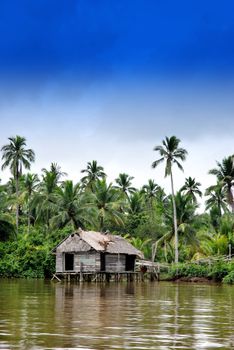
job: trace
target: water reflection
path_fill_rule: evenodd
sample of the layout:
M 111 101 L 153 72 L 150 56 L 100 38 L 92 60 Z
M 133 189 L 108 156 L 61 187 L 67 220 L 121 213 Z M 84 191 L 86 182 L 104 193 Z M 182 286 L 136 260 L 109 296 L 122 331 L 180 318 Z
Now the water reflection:
M 48 349 L 147 349 L 234 349 L 233 326 L 233 320 L 234 287 L 210 285 L 202 285 L 167 283 L 111 284 L 107 285 L 93 284 L 56 284 L 40 281 L 0 281 L 0 349 L 31 349 L 35 350 Z

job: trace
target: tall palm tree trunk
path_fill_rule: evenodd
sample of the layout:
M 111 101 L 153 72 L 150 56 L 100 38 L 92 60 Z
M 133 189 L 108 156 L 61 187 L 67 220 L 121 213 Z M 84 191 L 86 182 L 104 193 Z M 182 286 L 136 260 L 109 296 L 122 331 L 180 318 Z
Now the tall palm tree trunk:
M 16 196 L 17 200 L 16 205 L 16 235 L 18 236 L 19 219 L 19 202 L 18 204 L 19 198 L 19 178 L 18 169 L 16 175 L 15 181 L 16 179 Z
M 170 175 L 171 181 L 171 186 L 172 194 L 173 212 L 174 229 L 175 241 L 175 263 L 178 263 L 179 258 L 178 247 L 178 237 L 177 220 L 177 215 L 175 199 L 174 188 L 173 179 L 172 170 Z
M 100 221 L 100 232 L 103 232 L 104 222 L 103 214 L 102 216 L 101 214 Z
M 28 236 L 30 232 L 30 220 L 31 216 L 30 201 L 30 197 L 28 200 Z

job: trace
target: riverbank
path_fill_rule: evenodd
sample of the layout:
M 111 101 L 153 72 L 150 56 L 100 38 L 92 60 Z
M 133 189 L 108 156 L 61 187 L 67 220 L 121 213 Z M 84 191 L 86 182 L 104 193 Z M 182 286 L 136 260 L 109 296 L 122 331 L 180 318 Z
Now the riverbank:
M 160 279 L 165 281 L 190 282 L 198 282 L 202 283 L 218 282 L 230 284 L 234 284 L 234 260 L 226 261 L 219 260 L 209 264 L 205 263 L 201 264 L 195 263 L 197 262 L 191 263 L 192 262 L 181 263 L 177 265 L 173 265 L 169 267 L 168 272 L 162 274 Z
M 55 271 L 55 257 L 51 253 L 52 248 L 68 234 L 68 230 L 56 231 L 52 234 L 48 236 L 41 233 L 36 232 L 32 230 L 30 235 L 25 234 L 20 235 L 17 241 L 0 242 L 0 277 L 13 278 L 51 278 Z M 226 261 L 218 260 L 211 264 L 205 263 L 201 264 L 188 262 L 178 264 L 177 266 L 173 264 L 165 271 L 161 270 L 160 280 L 175 281 L 189 281 L 193 282 L 204 281 L 210 282 L 211 281 L 234 284 L 234 260 Z

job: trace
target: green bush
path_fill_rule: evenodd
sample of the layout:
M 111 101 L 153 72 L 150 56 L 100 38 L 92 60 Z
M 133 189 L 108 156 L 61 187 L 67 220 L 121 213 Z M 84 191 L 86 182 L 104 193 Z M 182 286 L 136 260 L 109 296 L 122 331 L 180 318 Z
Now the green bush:
M 224 277 L 222 281 L 225 283 L 230 284 L 234 284 L 234 270 L 233 270 L 228 273 L 230 274 L 228 274 Z
M 173 265 L 169 272 L 169 276 L 173 279 L 175 278 L 188 277 L 207 277 L 208 275 L 208 267 L 205 265 L 200 265 L 193 263 L 182 263 L 184 264 Z
M 29 235 L 22 232 L 18 235 L 17 241 L 0 242 L 0 277 L 15 277 L 38 278 L 50 277 L 55 269 L 55 257 L 51 254 L 51 250 L 56 246 L 58 242 L 68 234 L 67 230 L 60 230 L 46 236 L 42 234 L 39 230 L 32 229 Z
M 228 262 L 218 261 L 211 265 L 211 269 L 209 273 L 209 277 L 216 281 L 222 281 L 223 278 L 229 273 L 230 269 Z
M 215 281 L 220 282 L 222 281 L 226 283 L 234 283 L 234 262 L 218 261 L 210 265 L 206 264 L 185 263 L 172 266 L 169 271 L 169 278 L 174 279 L 184 277 L 192 278 L 193 277 L 202 277 L 214 280 Z

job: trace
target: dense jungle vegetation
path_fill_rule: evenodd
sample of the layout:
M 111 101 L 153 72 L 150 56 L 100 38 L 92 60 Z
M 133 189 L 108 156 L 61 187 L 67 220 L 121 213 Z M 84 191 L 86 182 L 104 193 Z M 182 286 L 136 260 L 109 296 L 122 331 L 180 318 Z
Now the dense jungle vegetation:
M 165 177 L 169 176 L 171 183 L 171 193 L 167 194 L 154 180 L 150 179 L 139 189 L 134 188 L 132 184 L 133 177 L 125 173 L 120 173 L 114 183 L 110 183 L 103 167 L 93 160 L 81 171 L 81 180 L 77 183 L 67 179 L 68 175 L 56 163 L 52 163 L 49 169 L 42 168 L 41 174 L 33 174 L 28 172 L 35 159 L 34 151 L 28 147 L 24 137 L 16 136 L 8 139 L 7 143 L 1 148 L 2 158 L 2 171 L 9 167 L 12 175 L 6 184 L 0 183 L 0 277 L 39 277 L 50 276 L 54 269 L 54 258 L 51 254 L 51 249 L 65 236 L 80 227 L 87 230 L 107 231 L 125 236 L 133 245 L 144 252 L 146 258 L 167 263 L 178 263 L 176 270 L 182 276 L 207 276 L 228 282 L 234 282 L 234 263 L 218 261 L 211 269 L 204 264 L 195 264 L 202 259 L 216 258 L 233 253 L 234 241 L 234 199 L 233 195 L 234 173 L 234 159 L 231 154 L 216 164 L 215 168 L 208 171 L 217 179 L 216 185 L 208 187 L 203 195 L 200 189 L 201 184 L 191 177 L 186 178 L 182 188 L 175 192 L 173 182 L 173 168 L 178 167 L 183 170 L 182 165 L 187 156 L 187 151 L 180 147 L 180 140 L 174 136 L 165 138 L 162 144 L 154 148 L 156 158 L 151 167 L 165 166 Z M 198 214 L 198 200 L 205 195 L 206 212 Z M 175 275 L 175 264 L 170 273 Z

